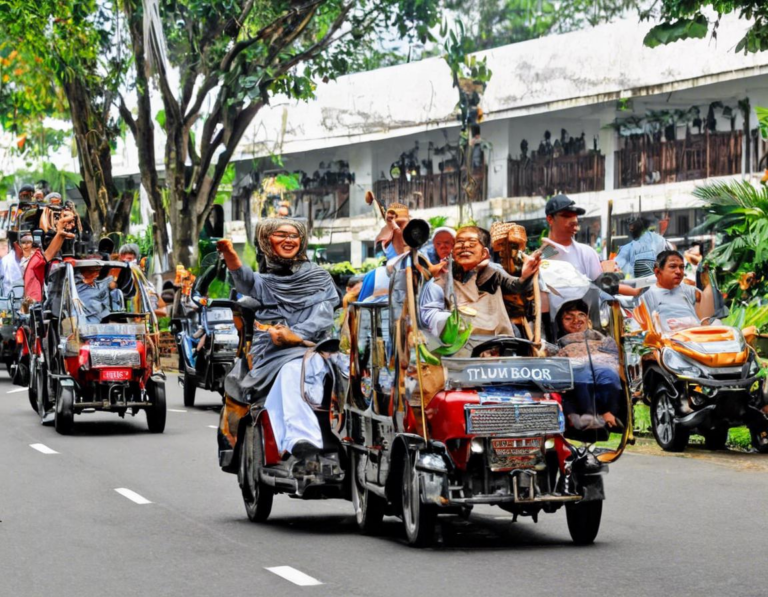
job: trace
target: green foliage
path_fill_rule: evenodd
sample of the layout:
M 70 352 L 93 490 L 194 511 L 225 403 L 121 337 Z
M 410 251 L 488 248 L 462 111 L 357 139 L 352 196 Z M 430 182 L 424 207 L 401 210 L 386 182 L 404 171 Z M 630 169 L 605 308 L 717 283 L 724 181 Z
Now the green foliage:
M 708 214 L 706 221 L 696 231 L 712 231 L 722 235 L 722 242 L 708 254 L 707 259 L 718 267 L 724 274 L 723 290 L 727 291 L 731 297 L 735 297 L 742 286 L 751 293 L 741 297 L 748 299 L 754 296 L 765 296 L 768 291 L 766 280 L 768 273 L 768 189 L 764 186 L 758 188 L 746 181 L 713 182 L 697 189 L 692 194 L 705 203 Z M 747 276 L 752 273 L 755 277 L 748 282 Z
M 160 332 L 166 331 L 170 331 L 171 317 L 158 317 L 158 327 Z
M 473 52 L 542 37 L 551 34 L 568 32 L 611 21 L 645 5 L 647 3 L 637 0 L 443 0 L 444 7 L 460 14 L 465 27 L 469 50 Z
M 53 163 L 47 162 L 42 162 L 37 168 L 26 170 L 19 170 L 15 172 L 7 174 L 0 172 L 0 199 L 4 199 L 7 194 L 15 195 L 17 189 L 23 184 L 28 183 L 32 183 L 39 180 L 46 180 L 50 186 L 51 191 L 60 193 L 65 200 L 67 196 L 67 189 L 77 187 L 82 180 L 79 174 L 63 170 L 59 170 Z
M 640 435 L 646 435 L 651 433 L 651 423 L 650 410 L 647 405 L 640 403 L 635 403 L 633 410 L 634 432 Z
M 133 202 L 132 202 L 130 214 L 130 224 L 134 225 L 138 225 L 142 223 L 141 204 L 139 197 L 141 192 L 137 191 L 134 194 Z
M 763 305 L 754 302 L 752 303 L 732 306 L 729 315 L 723 319 L 723 324 L 741 329 L 751 326 L 755 326 L 759 333 L 763 333 L 768 332 L 768 305 Z
M 333 276 L 346 275 L 354 275 L 358 273 L 358 270 L 352 266 L 352 265 L 349 261 L 327 264 L 320 265 Z
M 644 40 L 645 45 L 652 47 L 690 38 L 700 39 L 706 36 L 709 31 L 716 38 L 721 17 L 735 12 L 741 18 L 752 22 L 746 34 L 735 47 L 735 52 L 753 53 L 768 50 L 768 4 L 763 0 L 660 0 L 660 6 L 657 15 L 655 10 L 659 2 L 654 3 L 650 9 L 641 12 L 641 17 L 647 19 L 657 16 L 661 23 L 651 29 Z M 710 8 L 717 14 L 715 21 L 709 21 L 704 12 Z
M 230 200 L 236 175 L 235 167 L 234 164 L 229 164 L 226 169 L 223 176 L 215 197 L 214 204 L 223 205 Z
M 121 240 L 120 244 L 131 243 L 137 244 L 140 250 L 141 256 L 152 256 L 154 253 L 154 243 L 152 226 L 147 226 L 143 232 L 137 235 L 128 234 Z
M 445 226 L 449 218 L 448 216 L 434 216 L 430 218 L 429 217 L 428 222 L 432 231 L 438 228 Z
M 359 269 L 359 273 L 364 274 L 377 268 L 385 264 L 386 258 L 382 257 L 380 258 L 368 258 L 363 261 Z
M 644 44 L 651 48 L 675 42 L 680 40 L 692 38 L 699 39 L 706 37 L 709 25 L 707 19 L 703 15 L 699 14 L 695 18 L 687 19 L 678 19 L 674 21 L 663 23 L 652 28 L 644 38 Z

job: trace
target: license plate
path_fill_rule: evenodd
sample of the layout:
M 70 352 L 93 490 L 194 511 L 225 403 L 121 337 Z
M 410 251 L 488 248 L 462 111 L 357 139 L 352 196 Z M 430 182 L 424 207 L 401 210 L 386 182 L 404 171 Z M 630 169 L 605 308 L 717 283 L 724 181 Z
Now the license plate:
M 500 438 L 493 438 L 491 443 L 494 453 L 500 456 L 512 456 L 527 455 L 535 453 L 541 449 L 541 438 L 518 438 L 514 439 Z
M 101 369 L 100 372 L 100 381 L 129 381 L 132 377 L 132 369 Z

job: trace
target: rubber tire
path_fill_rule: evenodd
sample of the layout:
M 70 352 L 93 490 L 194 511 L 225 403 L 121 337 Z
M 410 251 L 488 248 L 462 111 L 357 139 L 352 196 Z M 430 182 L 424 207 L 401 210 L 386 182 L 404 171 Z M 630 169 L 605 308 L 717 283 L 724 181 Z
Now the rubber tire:
M 263 452 L 260 426 L 248 424 L 244 432 L 240 449 L 240 465 L 238 474 L 243 500 L 247 515 L 250 521 L 256 523 L 266 522 L 271 512 L 274 495 L 274 489 L 259 480 L 257 462 L 263 463 Z
M 675 423 L 672 419 L 676 416 L 672 399 L 664 388 L 660 388 L 655 394 L 651 403 L 651 426 L 652 432 L 658 444 L 664 451 L 671 452 L 683 452 L 688 443 L 690 435 L 690 431 Z M 658 427 L 663 424 L 663 420 L 668 422 L 664 426 L 668 428 L 668 432 L 662 432 Z
M 753 447 L 758 453 L 763 454 L 768 454 L 768 444 L 761 445 L 758 439 L 758 432 L 750 429 L 751 441 Z
M 165 383 L 157 383 L 150 380 L 148 383 L 147 392 L 153 405 L 146 409 L 147 423 L 150 433 L 163 433 L 166 425 L 166 417 L 167 413 Z
M 41 420 L 49 410 L 56 406 L 50 399 L 50 393 L 48 385 L 48 374 L 47 365 L 38 360 L 35 362 L 36 372 L 33 377 L 35 384 L 35 397 L 37 405 L 37 410 Z
M 368 535 L 375 534 L 380 530 L 386 507 L 386 502 L 382 497 L 371 492 L 359 481 L 360 475 L 358 469 L 361 465 L 362 458 L 359 452 L 353 451 L 350 458 L 351 488 L 352 503 L 354 508 L 357 526 L 362 534 Z
M 74 426 L 74 406 L 75 396 L 74 389 L 70 387 L 59 387 L 59 394 L 56 400 L 55 407 L 55 416 L 54 425 L 57 432 L 63 435 L 68 435 L 72 433 Z
M 184 407 L 194 407 L 196 394 L 197 386 L 194 376 L 192 376 L 186 372 L 184 373 L 183 392 Z
M 603 500 L 595 500 L 593 501 L 566 504 L 566 513 L 568 528 L 573 542 L 577 545 L 588 545 L 593 543 L 599 531 L 602 513 Z
M 417 547 L 428 547 L 434 543 L 437 520 L 437 507 L 431 504 L 425 504 L 421 501 L 418 483 L 418 476 L 414 474 L 414 464 L 406 454 L 403 464 L 403 474 L 401 487 L 403 520 L 407 540 L 410 546 Z
M 33 410 L 40 416 L 40 408 L 37 399 L 37 395 L 36 380 L 34 375 L 30 374 L 29 378 L 30 376 L 28 387 L 28 395 L 30 404 Z
M 707 450 L 718 451 L 725 450 L 729 436 L 727 427 L 716 427 L 703 434 L 705 441 L 705 447 Z

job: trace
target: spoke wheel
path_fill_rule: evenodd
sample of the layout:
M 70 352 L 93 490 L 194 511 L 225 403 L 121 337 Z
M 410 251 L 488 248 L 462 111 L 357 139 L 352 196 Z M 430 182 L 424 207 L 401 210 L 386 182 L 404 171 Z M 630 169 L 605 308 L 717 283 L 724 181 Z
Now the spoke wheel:
M 673 402 L 666 389 L 662 387 L 658 390 L 653 399 L 651 408 L 652 432 L 659 445 L 664 451 L 675 452 L 682 452 L 688 444 L 690 432 L 675 421 L 676 413 Z
M 362 534 L 374 534 L 379 530 L 383 519 L 386 503 L 384 499 L 368 490 L 364 485 L 365 471 L 365 459 L 359 452 L 354 451 L 351 456 L 351 472 L 353 476 L 351 486 L 352 500 L 357 524 Z
M 593 543 L 599 531 L 601 520 L 603 501 L 600 500 L 586 502 L 566 504 L 566 513 L 568 528 L 573 542 L 578 545 L 587 545 Z
M 274 495 L 274 489 L 266 485 L 259 480 L 259 471 L 263 462 L 263 456 L 262 437 L 259 425 L 248 424 L 244 433 L 240 450 L 240 466 L 238 475 L 245 507 L 248 518 L 253 522 L 263 522 L 267 520 L 271 512 Z
M 147 394 L 152 404 L 146 410 L 148 428 L 151 433 L 163 433 L 166 423 L 166 404 L 165 383 L 156 383 L 150 380 L 147 387 Z
M 195 377 L 186 372 L 184 373 L 183 388 L 183 398 L 185 407 L 193 407 L 195 403 L 196 391 L 197 387 Z
M 75 396 L 74 389 L 70 387 L 64 387 L 60 386 L 58 395 L 55 406 L 55 419 L 54 423 L 56 431 L 63 435 L 71 434 L 74 426 L 74 404 Z
M 403 465 L 402 492 L 402 500 L 403 520 L 408 542 L 411 546 L 424 547 L 431 545 L 434 541 L 437 513 L 436 506 L 429 504 L 424 504 L 421 500 L 421 495 L 418 476 L 415 471 L 412 459 L 406 456 Z

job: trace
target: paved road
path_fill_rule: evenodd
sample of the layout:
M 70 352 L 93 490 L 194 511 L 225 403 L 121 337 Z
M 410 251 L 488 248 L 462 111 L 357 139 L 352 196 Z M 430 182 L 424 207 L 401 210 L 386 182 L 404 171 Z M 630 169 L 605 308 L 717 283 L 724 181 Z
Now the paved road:
M 79 415 L 74 436 L 59 436 L 53 428 L 40 426 L 24 391 L 20 392 L 3 376 L 0 389 L 0 596 L 39 597 L 298 595 L 370 596 L 579 595 L 701 595 L 766 596 L 768 585 L 768 459 L 753 455 L 757 467 L 735 467 L 729 462 L 629 454 L 613 467 L 606 483 L 608 496 L 597 544 L 582 549 L 571 545 L 563 512 L 513 524 L 509 515 L 494 508 L 476 509 L 469 521 L 444 523 L 440 545 L 422 552 L 405 546 L 399 519 L 387 519 L 382 537 L 359 537 L 348 501 L 299 502 L 278 496 L 268 525 L 253 525 L 245 517 L 235 476 L 221 473 L 217 466 L 215 435 L 217 395 L 199 392 L 198 407 L 185 410 L 175 378 L 170 378 L 168 425 L 164 435 L 149 435 L 143 414 L 128 420 L 104 414 Z M 267 569 L 288 566 L 323 584 L 302 587 Z M 115 490 L 126 489 L 152 503 L 138 504 Z M 45 454 L 29 445 L 41 444 L 57 454 Z

